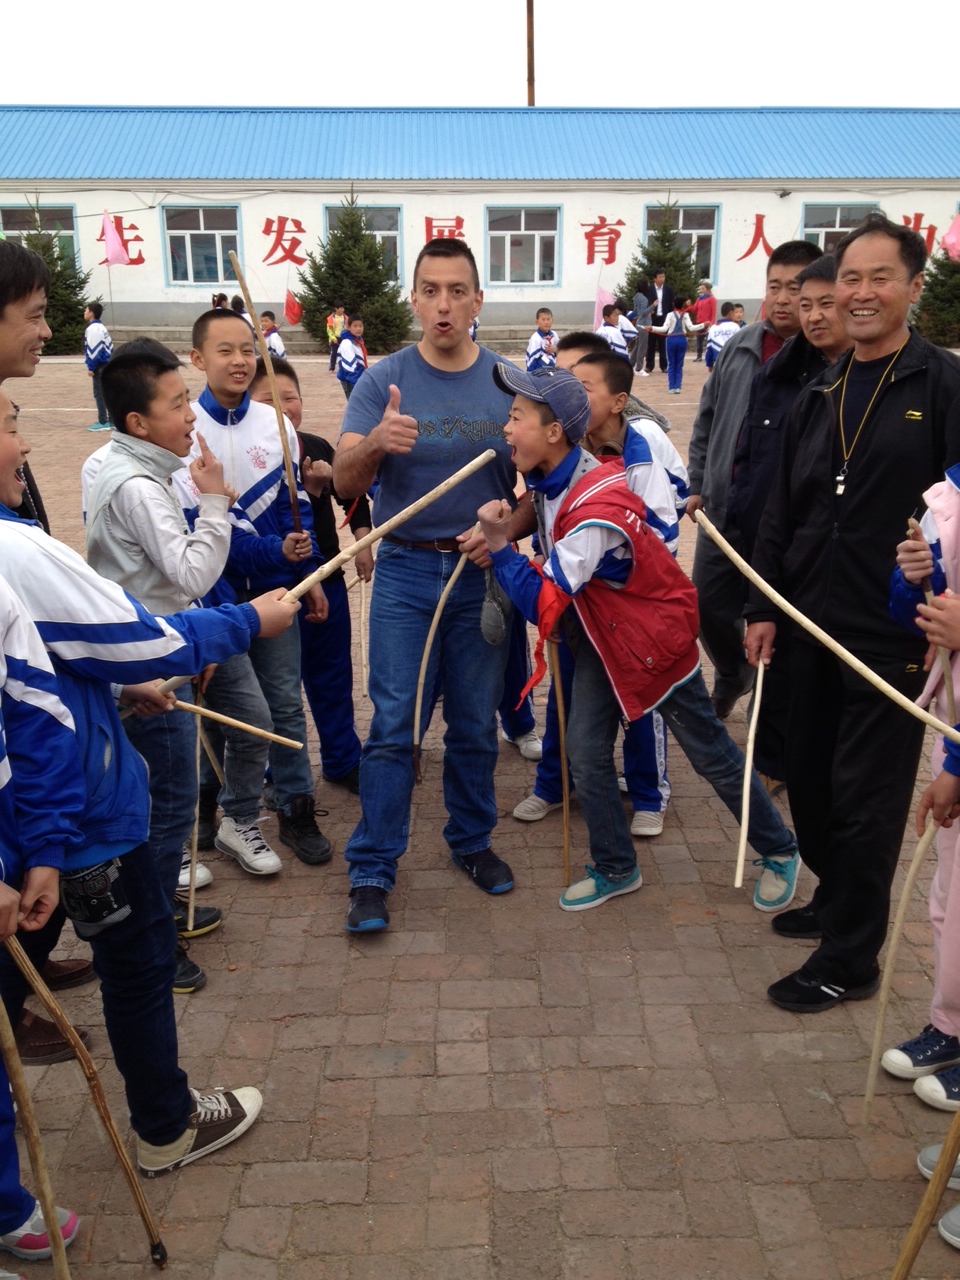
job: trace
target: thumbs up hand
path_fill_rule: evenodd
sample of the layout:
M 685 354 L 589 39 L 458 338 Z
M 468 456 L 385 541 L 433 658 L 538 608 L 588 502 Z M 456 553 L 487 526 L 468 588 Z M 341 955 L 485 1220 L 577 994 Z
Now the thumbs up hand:
M 380 423 L 370 434 L 376 441 L 377 446 L 386 453 L 401 455 L 410 453 L 418 439 L 418 422 L 413 416 L 401 414 L 400 409 L 401 392 L 396 385 L 391 384 L 389 402 Z

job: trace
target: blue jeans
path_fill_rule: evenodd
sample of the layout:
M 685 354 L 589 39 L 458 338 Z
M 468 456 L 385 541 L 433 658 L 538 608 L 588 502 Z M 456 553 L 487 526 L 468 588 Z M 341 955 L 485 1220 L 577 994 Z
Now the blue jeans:
M 184 843 L 190 839 L 194 823 L 197 794 L 197 774 L 194 766 L 197 728 L 191 713 L 174 710 L 163 715 L 147 718 L 130 717 L 124 723 L 128 738 L 147 765 L 149 773 L 150 803 L 150 826 L 147 845 L 156 862 L 163 890 L 171 904 L 177 888 Z M 188 684 L 176 691 L 180 700 L 193 702 L 193 687 Z
M 219 802 L 225 813 L 240 826 L 255 822 L 260 811 L 260 800 L 270 747 L 266 741 L 242 731 L 206 721 L 204 727 L 209 741 L 224 770 L 225 781 L 219 795 Z M 205 702 L 212 709 L 269 731 L 274 724 L 248 654 L 240 654 L 219 665 L 206 691 Z M 204 752 L 201 757 L 201 787 L 217 787 L 219 782 Z
M 521 703 L 520 694 L 530 677 L 531 667 L 526 620 L 518 609 L 512 609 L 504 645 L 507 649 L 503 696 L 499 706 L 499 712 L 502 728 L 508 737 L 515 740 L 535 729 L 532 695 L 528 693 Z
M 329 609 L 327 621 L 319 625 L 306 621 L 302 610 L 298 616 L 301 644 L 301 673 L 303 686 L 318 733 L 322 774 L 335 780 L 343 778 L 359 764 L 361 743 L 356 731 L 354 716 L 350 609 L 345 583 L 342 579 L 323 583 Z
M 270 639 L 257 638 L 251 644 L 249 656 L 272 719 L 274 732 L 304 744 L 300 751 L 274 743 L 269 745 L 269 765 L 279 810 L 289 814 L 291 800 L 299 795 L 313 797 L 315 785 L 306 745 L 307 734 L 301 687 L 300 629 L 294 624 L 277 637 Z
M 132 1128 L 141 1138 L 155 1145 L 166 1145 L 185 1131 L 193 1105 L 185 1074 L 178 1065 L 178 1042 L 172 989 L 175 972 L 176 931 L 169 901 L 162 890 L 156 865 L 147 845 L 141 845 L 119 859 L 120 883 L 131 909 L 130 915 L 91 937 L 94 970 L 99 978 L 105 1021 L 117 1068 L 123 1078 Z M 0 979 L 5 1007 L 15 1026 L 28 990 L 25 982 L 6 949 L 0 946 Z M 43 929 L 33 933 L 18 932 L 18 939 L 36 967 L 42 968 L 57 942 L 63 919 L 58 911 Z
M 0 1058 L 0 1235 L 4 1235 L 22 1226 L 32 1213 L 35 1199 L 21 1184 L 18 1150 L 15 1137 L 16 1119 L 5 1066 Z
M 682 389 L 683 367 L 688 345 L 686 334 L 671 334 L 666 339 L 668 386 L 669 390 L 678 390 Z
M 102 373 L 105 366 L 99 363 L 93 373 L 92 386 L 99 424 L 105 424 L 110 420 L 102 392 Z
M 414 782 L 412 747 L 416 683 L 428 631 L 438 599 L 459 560 L 459 554 L 409 548 L 386 542 L 380 544 L 371 603 L 369 690 L 374 709 L 370 732 L 361 757 L 360 794 L 363 815 L 345 850 L 352 886 L 373 885 L 388 891 L 394 887 L 397 863 L 408 844 L 410 804 Z M 485 590 L 484 572 L 468 563 L 446 604 L 428 665 L 423 730 L 428 728 L 433 689 L 442 686 L 445 724 L 443 775 L 444 799 L 449 817 L 443 835 L 453 853 L 467 855 L 487 849 L 497 818 L 493 779 L 498 753 L 495 712 L 501 696 L 507 645 L 489 646 L 480 633 L 480 613 Z

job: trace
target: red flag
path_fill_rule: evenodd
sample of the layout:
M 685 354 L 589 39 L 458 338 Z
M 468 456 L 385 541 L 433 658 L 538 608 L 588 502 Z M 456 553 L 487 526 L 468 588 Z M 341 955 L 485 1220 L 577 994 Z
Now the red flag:
M 296 298 L 292 291 L 287 290 L 285 299 L 284 316 L 288 325 L 294 326 L 300 323 L 303 313 L 303 308 Z
M 105 244 L 107 265 L 130 265 L 130 259 L 113 219 L 105 209 L 102 224 L 102 237 Z

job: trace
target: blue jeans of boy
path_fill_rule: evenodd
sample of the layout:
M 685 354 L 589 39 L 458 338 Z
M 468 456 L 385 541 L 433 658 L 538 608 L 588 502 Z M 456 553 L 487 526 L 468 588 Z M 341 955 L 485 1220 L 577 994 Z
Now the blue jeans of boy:
M 360 793 L 363 816 L 345 848 L 352 886 L 372 885 L 390 891 L 395 884 L 397 863 L 408 845 L 410 806 L 414 781 L 412 750 L 416 685 L 428 630 L 439 598 L 459 560 L 459 553 L 419 549 L 383 542 L 379 549 L 371 604 L 369 690 L 375 711 L 361 758 Z M 495 712 L 502 694 L 506 645 L 489 646 L 480 633 L 480 613 L 485 590 L 484 573 L 468 563 L 446 604 L 428 665 L 422 726 L 425 734 L 434 701 L 429 692 L 441 686 L 445 724 L 443 768 L 444 799 L 449 818 L 442 834 L 453 853 L 467 855 L 487 850 L 497 818 L 493 779 L 498 755 Z
M 225 781 L 219 793 L 219 802 L 224 812 L 239 825 L 248 825 L 256 820 L 260 811 L 260 800 L 268 758 L 268 742 L 246 732 L 206 722 L 205 729 L 212 748 L 223 766 Z M 219 665 L 207 688 L 204 701 L 213 710 L 267 730 L 272 730 L 273 724 L 265 698 L 248 655 L 240 654 Z M 201 787 L 218 787 L 217 778 L 204 752 L 201 757 Z
M 670 391 L 682 389 L 683 367 L 688 345 L 686 334 L 672 334 L 667 337 L 666 342 L 668 385 Z
M 361 743 L 356 731 L 354 715 L 350 609 L 345 583 L 342 578 L 323 584 L 329 607 L 327 622 L 319 625 L 306 621 L 302 612 L 298 615 L 301 645 L 301 673 L 303 686 L 319 738 L 321 766 L 323 776 L 336 780 L 344 778 L 359 764 Z
M 513 609 L 511 614 L 504 643 L 507 649 L 503 696 L 499 706 L 499 714 L 504 733 L 510 738 L 515 740 L 534 730 L 535 726 L 532 697 L 529 693 L 520 702 L 520 694 L 530 677 L 531 667 L 526 620 L 518 609 Z
M 272 719 L 274 732 L 304 744 L 300 751 L 274 743 L 269 746 L 269 767 L 279 810 L 289 814 L 291 800 L 299 795 L 313 797 L 315 785 L 306 745 L 307 734 L 301 687 L 300 626 L 293 625 L 273 639 L 256 638 L 251 644 L 249 656 Z
M 162 890 L 156 865 L 146 843 L 119 857 L 120 884 L 131 909 L 130 915 L 89 938 L 95 971 L 100 981 L 105 1022 L 116 1065 L 124 1081 L 132 1128 L 142 1138 L 153 1145 L 164 1145 L 177 1139 L 186 1129 L 193 1106 L 186 1075 L 178 1066 L 178 1042 L 172 990 L 175 972 L 176 931 L 169 901 Z M 27 992 L 26 982 L 4 948 L 0 948 L 0 979 L 5 1007 L 15 1026 Z M 63 920 L 57 911 L 45 927 L 35 933 L 18 932 L 18 939 L 35 966 L 42 969 L 57 941 Z
M 93 372 L 92 386 L 99 424 L 105 424 L 110 420 L 102 392 L 102 373 L 105 366 L 100 363 Z

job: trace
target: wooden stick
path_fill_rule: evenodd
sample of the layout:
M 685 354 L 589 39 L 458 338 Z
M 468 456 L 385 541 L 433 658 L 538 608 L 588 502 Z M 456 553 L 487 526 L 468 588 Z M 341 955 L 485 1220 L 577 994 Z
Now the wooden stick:
M 563 825 L 562 848 L 564 888 L 569 887 L 571 876 L 570 853 L 570 803 L 569 770 L 566 748 L 566 724 L 565 701 L 562 684 L 559 656 L 559 643 L 547 641 L 548 658 L 556 699 L 559 734 L 559 745 L 562 791 L 562 807 Z
M 247 310 L 253 324 L 256 340 L 265 368 L 270 388 L 273 405 L 276 415 L 282 450 L 286 482 L 290 499 L 292 523 L 295 532 L 302 533 L 302 526 L 296 480 L 288 436 L 280 399 L 278 386 L 269 348 L 256 317 L 251 297 L 236 252 L 230 251 L 228 255 L 242 293 Z
M 362 580 L 359 576 L 354 577 L 350 582 L 346 584 L 345 589 L 348 592 L 358 585 Z
M 421 757 L 421 725 L 422 707 L 426 674 L 434 640 L 445 605 L 467 562 L 467 556 L 461 554 L 460 558 L 439 598 L 427 636 L 419 670 L 416 692 L 414 715 L 413 740 L 413 755 L 415 780 L 418 785 L 422 782 Z M 476 533 L 480 527 L 479 522 L 472 532 Z
M 885 1017 L 894 973 L 899 945 L 910 901 L 924 860 L 936 836 L 938 827 L 931 821 L 916 847 L 902 889 L 888 945 L 881 985 L 871 1054 L 861 1115 L 861 1125 L 869 1124 L 878 1071 L 884 1032 Z
M 960 1151 L 960 1111 L 956 1111 L 953 1118 L 932 1176 L 909 1231 L 904 1241 L 898 1260 L 890 1280 L 907 1280 L 935 1216 Z
M 809 619 L 762 578 L 735 550 L 704 514 L 699 509 L 694 517 L 708 535 L 751 582 L 784 612 L 866 680 L 910 715 L 942 733 L 951 741 L 960 743 L 960 732 L 918 706 L 898 690 L 886 682 L 820 627 Z
M 954 683 L 951 662 L 950 651 L 944 646 L 938 646 L 938 654 L 945 685 L 945 695 L 947 706 L 947 715 L 952 725 L 956 723 L 956 707 Z M 908 537 L 915 541 L 923 537 L 921 527 L 913 516 L 908 521 Z M 925 576 L 921 582 L 926 604 L 931 605 L 934 599 L 931 580 L 929 576 Z
M 167 679 L 159 683 L 157 687 L 159 692 L 169 692 L 174 691 L 192 680 L 193 676 L 180 676 Z M 131 717 L 134 713 L 133 707 L 127 707 L 120 711 L 120 719 L 123 720 Z
M 37 1195 L 51 1247 L 55 1280 L 70 1280 L 70 1272 L 39 1128 L 17 1048 L 14 1033 L 5 1008 L 0 1000 L 0 1048 L 12 1092 L 18 1108 L 18 1116 L 25 1139 L 37 1189 Z
M 372 530 L 307 577 L 287 593 L 284 599 L 288 601 L 297 600 L 315 584 L 324 580 L 359 552 L 385 536 L 440 498 L 495 458 L 495 450 L 487 449 L 436 487 L 383 523 Z
M 194 927 L 196 888 L 196 874 L 198 858 L 198 832 L 200 808 L 199 789 L 200 785 L 201 745 L 201 726 L 202 722 L 198 722 L 195 746 L 195 772 L 197 787 L 197 798 L 195 808 L 195 817 L 190 840 L 190 858 L 188 892 L 187 919 L 187 931 L 191 933 Z
M 750 802 L 755 740 L 759 716 L 765 669 L 765 665 L 762 661 L 757 668 L 753 707 L 748 732 L 745 755 L 744 774 L 740 828 L 734 887 L 740 889 L 743 884 L 747 840 L 750 812 Z
M 200 741 L 209 762 L 222 788 L 225 781 L 224 770 L 213 748 L 202 722 L 198 722 L 198 732 Z
M 209 708 L 177 700 L 175 704 L 176 709 L 188 712 L 196 716 L 210 719 L 275 743 L 289 747 L 295 750 L 302 750 L 304 744 L 216 712 Z
M 92 1058 L 78 1035 L 19 943 L 15 936 L 7 939 L 5 945 L 29 985 L 70 1045 L 88 1082 L 93 1100 L 115 1151 L 135 1201 L 151 1245 L 151 1257 L 158 1269 L 165 1269 L 167 1262 L 167 1251 L 160 1237 L 152 1214 L 111 1114 Z
M 360 585 L 359 633 L 361 675 L 361 696 L 368 697 L 368 679 L 367 628 L 367 587 L 366 580 L 361 578 Z

